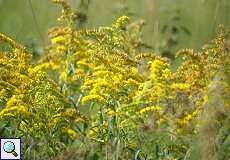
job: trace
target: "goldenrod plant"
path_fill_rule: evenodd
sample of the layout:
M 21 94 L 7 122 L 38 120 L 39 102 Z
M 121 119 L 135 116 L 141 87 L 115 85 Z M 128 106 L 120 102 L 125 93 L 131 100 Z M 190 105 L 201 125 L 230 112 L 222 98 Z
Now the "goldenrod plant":
M 230 141 L 229 137 L 230 125 L 230 95 L 229 79 L 230 71 L 230 39 L 227 31 L 221 28 L 217 38 L 200 50 L 186 49 L 179 51 L 176 58 L 181 58 L 182 62 L 174 72 L 171 68 L 171 61 L 154 53 L 146 51 L 146 46 L 141 37 L 141 29 L 144 23 L 140 21 L 132 23 L 129 17 L 125 16 L 119 17 L 110 27 L 100 27 L 96 29 L 86 29 L 78 28 L 76 21 L 80 18 L 79 13 L 72 10 L 70 5 L 63 0 L 52 0 L 62 7 L 62 14 L 59 20 L 61 25 L 53 28 L 49 31 L 50 43 L 38 61 L 32 62 L 31 54 L 26 48 L 0 33 L 0 42 L 9 45 L 9 49 L 0 51 L 0 99 L 1 137 L 21 137 L 23 141 L 23 159 L 48 159 L 99 160 L 103 159 L 114 160 L 132 159 L 139 160 L 145 159 L 160 160 L 201 159 L 226 160 L 230 158 Z

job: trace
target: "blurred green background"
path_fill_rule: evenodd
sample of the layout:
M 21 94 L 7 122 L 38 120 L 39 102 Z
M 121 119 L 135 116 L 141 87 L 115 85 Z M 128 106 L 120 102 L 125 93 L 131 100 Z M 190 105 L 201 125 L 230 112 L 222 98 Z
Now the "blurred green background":
M 198 48 L 212 39 L 215 35 L 219 24 L 223 24 L 229 28 L 230 22 L 230 0 L 69 0 L 73 7 L 83 13 L 87 17 L 87 21 L 84 21 L 82 27 L 88 27 L 92 28 L 100 26 L 110 25 L 115 19 L 121 15 L 129 15 L 133 21 L 141 19 L 145 20 L 145 25 L 143 29 L 143 38 L 148 45 L 152 46 L 154 51 L 158 53 L 169 52 L 174 52 L 182 48 Z M 1 32 L 15 39 L 21 43 L 30 47 L 34 44 L 41 48 L 48 42 L 47 35 L 48 29 L 58 23 L 56 20 L 60 13 L 60 7 L 51 3 L 50 0 L 0 0 L 0 32 Z

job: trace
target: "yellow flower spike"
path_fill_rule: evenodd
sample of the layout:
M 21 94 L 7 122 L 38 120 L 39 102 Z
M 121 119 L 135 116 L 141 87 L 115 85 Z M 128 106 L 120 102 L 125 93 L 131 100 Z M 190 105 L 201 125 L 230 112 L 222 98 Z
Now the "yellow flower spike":
M 30 113 L 29 113 L 27 108 L 24 106 L 16 106 L 12 107 L 9 107 L 4 109 L 0 111 L 0 117 L 4 117 L 10 114 L 13 114 L 15 116 L 20 114 L 24 116 L 24 117 L 28 117 L 32 114 Z
M 135 75 L 139 74 L 138 73 L 138 72 L 137 68 L 133 67 L 131 67 L 131 73 Z
M 87 136 L 91 138 L 95 138 L 97 135 L 97 131 L 94 130 L 96 130 L 95 127 L 93 131 L 91 128 L 91 131 L 90 129 L 87 135 Z
M 130 84 L 136 86 L 140 86 L 138 85 L 142 84 L 137 81 L 133 79 L 129 78 L 127 82 L 127 84 Z
M 63 82 L 67 81 L 67 72 L 63 72 L 59 75 L 61 76 L 59 77 L 61 81 L 65 81 Z
M 94 86 L 93 84 L 94 87 L 99 89 L 103 87 L 108 88 L 112 88 L 112 86 L 109 82 L 104 79 L 98 79 L 94 81 Z
M 209 99 L 208 95 L 205 95 L 203 99 L 203 104 L 206 104 L 209 100 Z
M 152 107 L 147 107 L 140 110 L 139 113 L 143 114 L 144 113 L 148 113 L 153 112 L 158 113 L 162 112 L 162 108 L 159 106 L 150 106 Z
M 90 62 L 89 64 L 85 59 L 83 60 L 77 61 L 77 63 L 75 63 L 79 66 L 82 66 L 90 68 L 94 68 L 94 64 L 93 66 Z
M 20 103 L 22 103 L 21 99 L 23 98 L 23 95 L 14 95 L 7 101 L 6 108 L 8 108 L 14 106 L 16 106 Z
M 95 71 L 93 74 L 93 76 L 100 77 L 107 77 L 105 76 L 110 75 L 110 71 L 104 70 L 97 70 L 99 71 Z
M 171 73 L 171 71 L 167 68 L 162 71 L 162 76 L 164 79 L 168 79 L 170 77 Z
M 89 95 L 95 95 L 99 93 L 98 89 L 94 88 L 89 91 Z
M 186 91 L 190 89 L 190 85 L 187 83 L 173 83 L 170 87 L 175 90 L 179 90 Z
M 19 125 L 19 129 L 25 131 L 27 131 L 27 126 L 28 128 L 27 124 L 23 121 L 21 121 Z
M 66 47 L 63 45 L 58 45 L 56 48 L 57 52 L 62 52 L 66 51 Z
M 82 104 L 85 104 L 92 101 L 102 103 L 106 102 L 105 101 L 105 100 L 102 96 L 98 95 L 90 95 L 83 97 L 81 101 Z
M 71 128 L 66 128 L 64 129 L 65 131 L 68 135 L 69 136 L 74 139 L 78 137 L 79 135 L 76 131 Z
M 56 36 L 58 37 L 53 37 L 51 40 L 52 43 L 55 44 L 62 42 L 66 41 L 65 40 L 65 37 L 63 36 Z
M 105 115 L 108 116 L 115 116 L 117 113 L 113 110 L 110 108 L 106 110 Z
M 118 19 L 113 26 L 113 27 L 117 28 L 121 28 L 125 27 L 125 26 L 130 20 L 130 18 L 126 16 L 123 16 L 119 18 Z
M 192 113 L 188 114 L 178 121 L 179 124 L 187 126 L 189 123 L 190 122 L 194 119 L 196 118 L 199 113 L 198 110 L 193 111 Z
M 170 73 L 170 72 L 169 68 L 168 70 L 169 64 L 163 60 L 159 59 L 155 59 L 154 61 L 148 63 L 150 63 L 150 76 L 151 80 L 157 81 L 155 80 L 159 79 L 163 79 L 164 80 L 169 77 Z
M 32 115 L 29 111 L 27 107 L 23 106 L 18 106 L 18 110 L 19 114 L 21 114 L 26 117 L 28 117 Z

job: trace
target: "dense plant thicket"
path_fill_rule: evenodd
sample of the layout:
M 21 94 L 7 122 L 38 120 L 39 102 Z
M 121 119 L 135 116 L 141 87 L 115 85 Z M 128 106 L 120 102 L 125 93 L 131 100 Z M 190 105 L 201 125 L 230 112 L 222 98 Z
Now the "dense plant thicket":
M 62 15 L 60 19 L 61 25 L 50 30 L 49 35 L 51 41 L 44 54 L 38 61 L 34 61 L 31 54 L 22 46 L 4 35 L 0 33 L 0 42 L 10 46 L 9 50 L 1 50 L 0 56 L 0 137 L 21 137 L 23 141 L 23 159 L 111 159 L 115 160 L 132 159 L 156 159 L 167 160 L 180 159 L 225 160 L 230 159 L 230 89 L 229 85 L 230 79 L 230 39 L 227 32 L 221 29 L 216 39 L 198 51 L 191 49 L 185 49 L 178 52 L 176 59 L 182 59 L 181 63 L 174 72 L 171 68 L 171 63 L 168 59 L 146 51 L 145 46 L 141 39 L 141 30 L 143 21 L 131 23 L 128 17 L 122 16 L 109 27 L 101 27 L 97 29 L 78 29 L 75 24 L 78 19 L 78 12 L 73 12 L 68 4 L 62 0 L 52 1 L 62 6 Z

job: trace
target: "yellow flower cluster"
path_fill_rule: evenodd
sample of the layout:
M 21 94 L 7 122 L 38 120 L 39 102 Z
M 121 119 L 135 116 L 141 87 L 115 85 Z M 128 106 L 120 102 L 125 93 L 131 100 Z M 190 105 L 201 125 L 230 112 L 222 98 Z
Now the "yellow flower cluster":
M 155 59 L 152 63 L 150 60 L 151 65 L 150 72 L 150 79 L 155 80 L 160 79 L 158 78 L 166 79 L 168 78 L 170 74 L 170 70 L 168 69 L 169 65 L 168 63 L 164 61 L 159 59 Z
M 150 106 L 152 107 L 147 107 L 142 109 L 139 111 L 141 114 L 145 113 L 154 112 L 158 113 L 162 111 L 162 108 L 159 106 Z
M 92 102 L 90 101 L 102 103 L 105 102 L 105 99 L 99 95 L 95 94 L 96 95 L 90 94 L 92 95 L 85 96 L 82 100 L 82 104 L 86 104 L 88 102 Z
M 77 138 L 78 137 L 78 133 L 74 130 L 70 128 L 63 128 L 64 132 L 66 132 L 68 135 L 69 136 L 73 139 Z
M 46 64 L 32 65 L 30 62 L 31 54 L 23 47 L 4 35 L 0 34 L 0 42 L 4 42 L 11 46 L 11 52 L 0 51 L 0 102 L 1 106 L 0 113 L 0 118 L 1 122 L 10 123 L 14 132 L 14 136 L 26 135 L 34 138 L 43 139 L 49 139 L 50 132 L 56 136 L 52 137 L 58 139 L 61 135 L 61 131 L 63 127 L 68 128 L 72 125 L 75 124 L 85 123 L 86 119 L 77 109 L 71 109 L 71 103 L 67 101 L 65 96 L 61 93 L 58 85 L 43 71 L 44 65 L 45 67 L 49 66 Z M 67 130 L 68 135 L 72 137 L 76 136 L 71 130 Z M 55 116 L 59 114 L 62 120 L 59 122 Z M 53 144 L 43 144 L 47 147 Z M 69 121 L 64 124 L 63 121 Z M 55 124 L 51 125 L 54 120 Z M 82 121 L 76 120 L 80 118 Z M 73 121 L 70 121 L 72 117 Z

